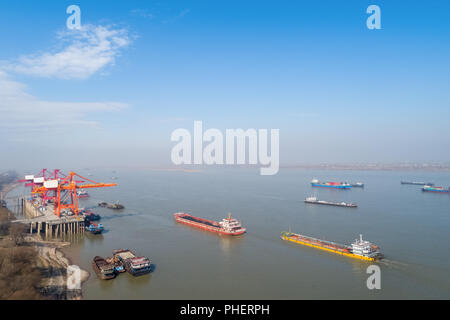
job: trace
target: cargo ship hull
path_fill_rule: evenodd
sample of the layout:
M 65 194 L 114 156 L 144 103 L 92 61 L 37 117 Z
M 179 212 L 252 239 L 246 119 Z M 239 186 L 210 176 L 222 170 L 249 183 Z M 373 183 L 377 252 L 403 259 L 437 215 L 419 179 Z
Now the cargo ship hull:
M 433 183 L 417 182 L 401 181 L 401 184 L 406 185 L 419 185 L 426 186 L 424 185 L 433 186 L 435 185 Z
M 432 188 L 423 188 L 422 191 L 426 192 L 443 193 L 450 193 L 450 189 L 446 189 Z
M 304 202 L 308 204 L 316 204 L 334 206 L 345 207 L 352 208 L 356 208 L 357 206 L 357 204 L 351 203 L 341 203 L 331 202 L 319 200 L 305 200 Z
M 315 187 L 333 188 L 338 189 L 349 189 L 352 187 L 349 185 L 331 185 L 319 183 L 312 183 L 312 186 Z
M 330 242 L 309 237 L 290 233 L 283 232 L 281 238 L 283 240 L 288 241 L 321 250 L 330 252 L 344 256 L 357 259 L 368 261 L 375 261 L 381 259 L 381 254 L 376 257 L 370 257 L 356 254 L 352 253 L 350 247 L 343 245 Z
M 232 236 L 236 236 L 244 234 L 247 230 L 244 228 L 240 228 L 236 230 L 225 230 L 220 226 L 219 222 L 205 219 L 191 216 L 191 215 L 183 213 L 178 213 L 174 215 L 176 222 L 191 226 L 197 228 L 207 231 L 223 235 Z

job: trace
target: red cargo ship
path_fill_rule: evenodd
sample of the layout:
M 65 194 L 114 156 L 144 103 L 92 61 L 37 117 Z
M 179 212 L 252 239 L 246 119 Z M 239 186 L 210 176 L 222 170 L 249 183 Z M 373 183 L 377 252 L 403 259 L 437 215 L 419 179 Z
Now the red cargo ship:
M 246 230 L 237 219 L 231 218 L 230 213 L 227 219 L 224 219 L 220 222 L 205 219 L 192 216 L 186 213 L 177 213 L 173 215 L 177 222 L 185 224 L 202 229 L 208 231 L 218 233 L 224 235 L 231 235 L 235 236 L 245 234 Z

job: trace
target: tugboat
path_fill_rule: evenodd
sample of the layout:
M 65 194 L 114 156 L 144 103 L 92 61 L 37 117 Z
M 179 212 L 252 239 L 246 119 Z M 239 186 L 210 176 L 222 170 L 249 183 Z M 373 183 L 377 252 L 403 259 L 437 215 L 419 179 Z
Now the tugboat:
M 119 249 L 113 251 L 113 256 L 114 260 L 121 262 L 127 272 L 134 276 L 138 276 L 150 273 L 151 271 L 151 262 L 148 258 L 144 257 L 137 257 L 131 250 L 127 249 Z
M 100 279 L 105 280 L 107 280 L 112 279 L 116 277 L 114 266 L 106 261 L 104 258 L 97 256 L 93 259 L 92 265 L 94 270 Z
M 177 222 L 185 224 L 208 231 L 224 235 L 231 235 L 236 236 L 244 234 L 246 230 L 237 219 L 231 218 L 231 214 L 229 214 L 227 219 L 224 219 L 220 222 L 205 219 L 196 217 L 186 213 L 177 213 L 173 215 Z
M 116 203 L 112 204 L 107 204 L 107 206 L 106 207 L 110 209 L 119 210 L 124 209 L 125 207 L 117 201 Z
M 90 224 L 84 228 L 86 229 L 84 230 L 91 232 L 93 234 L 101 234 L 104 230 L 104 226 L 101 224 L 88 223 Z

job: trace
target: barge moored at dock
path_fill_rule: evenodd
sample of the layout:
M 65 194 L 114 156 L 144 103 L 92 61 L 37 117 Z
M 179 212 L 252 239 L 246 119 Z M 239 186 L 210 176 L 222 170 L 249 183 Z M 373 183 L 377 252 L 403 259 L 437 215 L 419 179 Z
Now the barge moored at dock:
M 318 249 L 342 255 L 348 257 L 369 261 L 375 261 L 381 259 L 382 255 L 379 250 L 379 247 L 367 241 L 363 240 L 361 234 L 359 240 L 355 240 L 351 245 L 344 245 L 335 243 L 330 241 L 322 240 L 311 237 L 293 233 L 291 232 L 282 232 L 281 239 L 287 241 L 293 242 Z
M 223 235 L 229 235 L 236 236 L 244 234 L 246 230 L 237 219 L 232 218 L 229 213 L 228 218 L 224 219 L 220 222 L 205 219 L 196 217 L 186 213 L 177 213 L 173 215 L 177 222 L 198 228 Z
M 315 197 L 309 197 L 305 199 L 304 202 L 310 204 L 317 204 L 326 205 L 343 207 L 356 208 L 357 206 L 358 205 L 354 203 L 338 202 L 331 202 L 327 201 L 319 200 Z

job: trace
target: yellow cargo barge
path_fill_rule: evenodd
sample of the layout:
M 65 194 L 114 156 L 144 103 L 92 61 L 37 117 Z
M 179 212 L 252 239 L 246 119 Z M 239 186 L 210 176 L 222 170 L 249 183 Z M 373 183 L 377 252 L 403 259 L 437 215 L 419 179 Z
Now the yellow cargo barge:
M 349 257 L 363 260 L 368 261 L 375 261 L 381 259 L 382 257 L 378 246 L 374 245 L 369 242 L 362 239 L 362 235 L 360 235 L 360 239 L 355 241 L 352 245 L 348 246 L 324 240 L 314 238 L 289 232 L 282 232 L 281 239 L 287 241 L 293 242 L 318 249 L 334 253 Z

